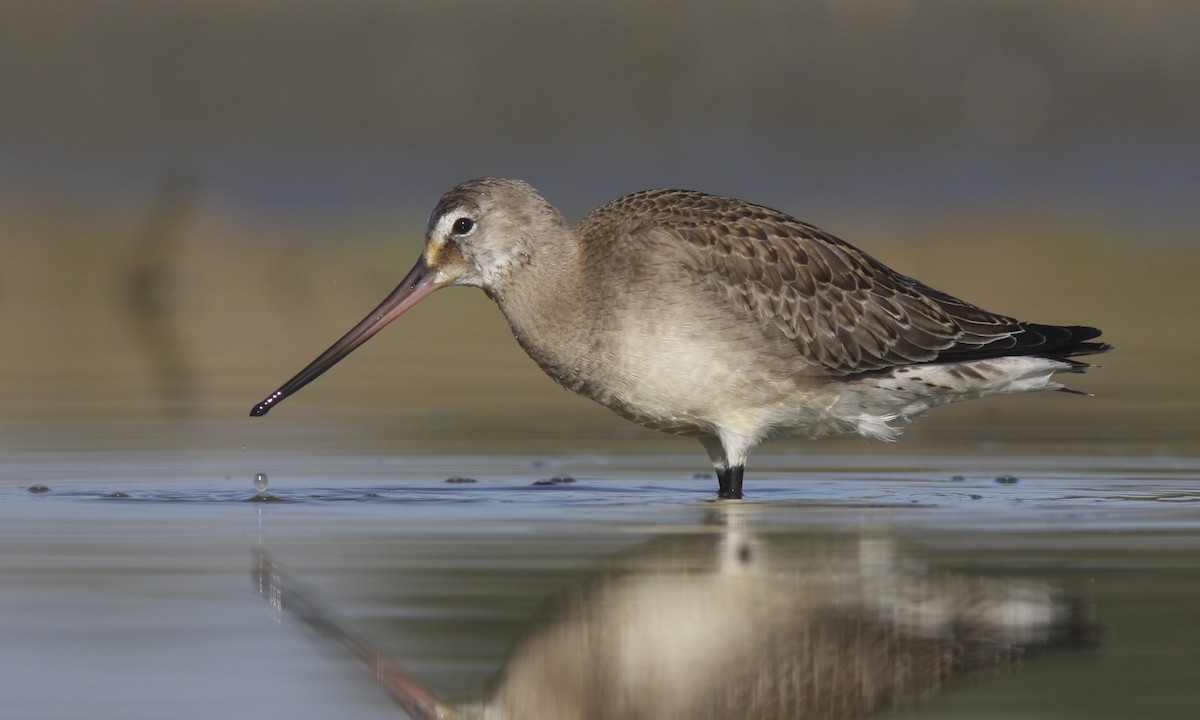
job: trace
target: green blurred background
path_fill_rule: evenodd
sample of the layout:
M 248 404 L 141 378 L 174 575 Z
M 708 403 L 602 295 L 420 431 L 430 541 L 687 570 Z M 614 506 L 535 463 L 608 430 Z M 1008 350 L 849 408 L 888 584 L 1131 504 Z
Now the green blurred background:
M 361 318 L 399 280 L 417 255 L 427 213 L 443 190 L 485 173 L 523 177 L 572 219 L 620 194 L 659 185 L 739 196 L 777 207 L 854 242 L 902 272 L 989 308 L 1043 322 L 1098 325 L 1118 348 L 1101 371 L 1070 381 L 1098 397 L 1043 396 L 985 401 L 937 411 L 893 447 L 852 439 L 826 444 L 831 452 L 988 452 L 1018 444 L 1035 452 L 1193 455 L 1199 449 L 1196 359 L 1200 341 L 1200 3 L 1160 1 L 993 1 L 659 2 L 276 0 L 8 0 L 0 3 L 0 324 L 0 447 L 17 450 L 279 447 L 388 452 L 517 450 L 523 452 L 698 451 L 686 441 L 657 437 L 557 389 L 518 350 L 499 314 L 478 291 L 441 292 L 265 420 L 247 419 L 248 409 Z

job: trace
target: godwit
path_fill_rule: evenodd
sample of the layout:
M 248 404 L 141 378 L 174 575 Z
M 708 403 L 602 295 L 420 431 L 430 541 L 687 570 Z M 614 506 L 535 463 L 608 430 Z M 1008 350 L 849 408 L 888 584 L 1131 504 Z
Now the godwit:
M 699 438 L 716 470 L 721 498 L 741 498 L 744 465 L 753 447 L 777 436 L 819 437 L 854 432 L 870 438 L 894 440 L 901 424 L 938 405 L 991 395 L 1064 388 L 1051 377 L 1056 371 L 1081 372 L 1092 366 L 1071 358 L 1110 350 L 1093 327 L 1043 325 L 989 312 L 895 272 L 856 247 L 781 212 L 740 200 L 683 190 L 651 190 L 621 197 L 590 213 L 573 228 L 527 183 L 514 179 L 482 178 L 461 184 L 443 196 L 430 217 L 422 256 L 396 289 L 359 324 L 250 412 L 258 417 L 321 374 L 434 290 L 449 285 L 478 286 L 500 306 L 522 348 L 557 382 L 648 428 Z

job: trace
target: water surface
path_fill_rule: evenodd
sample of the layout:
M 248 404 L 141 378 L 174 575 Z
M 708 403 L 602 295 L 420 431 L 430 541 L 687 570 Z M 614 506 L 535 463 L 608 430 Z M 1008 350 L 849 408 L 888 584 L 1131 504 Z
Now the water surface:
M 730 531 L 726 509 L 711 500 L 712 480 L 694 478 L 692 456 L 617 457 L 413 456 L 292 458 L 293 471 L 269 474 L 269 502 L 255 492 L 251 473 L 227 477 L 221 471 L 244 462 L 237 452 L 228 458 L 210 453 L 191 467 L 89 452 L 67 464 L 31 463 L 27 480 L 15 481 L 11 466 L 0 503 L 0 628 L 4 715 L 23 718 L 280 717 L 399 717 L 399 710 L 350 656 L 260 600 L 252 583 L 253 552 L 264 548 L 349 628 L 385 649 L 449 702 L 478 700 L 515 643 L 538 626 L 540 609 L 555 596 L 586 584 L 617 557 L 637 556 L 650 542 Z M 940 572 L 1043 583 L 1069 601 L 1095 631 L 1094 642 L 1064 647 L 955 680 L 928 702 L 903 706 L 903 717 L 1193 717 L 1199 706 L 1200 639 L 1195 608 L 1200 582 L 1200 465 L 1185 460 L 1018 458 L 1000 463 L 959 458 L 882 456 L 863 461 L 817 455 L 803 471 L 771 456 L 760 462 L 735 522 L 739 532 L 795 540 L 819 531 L 855 542 L 882 536 Z

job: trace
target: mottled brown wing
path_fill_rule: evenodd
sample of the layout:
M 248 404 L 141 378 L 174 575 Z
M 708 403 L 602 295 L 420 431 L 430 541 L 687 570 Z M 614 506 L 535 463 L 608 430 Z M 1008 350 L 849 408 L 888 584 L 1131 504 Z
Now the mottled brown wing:
M 1012 318 L 994 314 L 930 288 L 891 269 L 851 245 L 780 212 L 741 201 L 686 191 L 650 191 L 621 198 L 608 207 L 624 218 L 636 218 L 640 227 L 626 229 L 633 235 L 641 234 L 649 241 L 663 231 L 674 237 L 670 244 L 683 263 L 696 273 L 697 281 L 794 343 L 802 358 L 832 373 L 845 375 L 899 365 L 1002 354 L 991 349 L 997 344 L 1015 346 L 1014 337 L 1028 328 Z

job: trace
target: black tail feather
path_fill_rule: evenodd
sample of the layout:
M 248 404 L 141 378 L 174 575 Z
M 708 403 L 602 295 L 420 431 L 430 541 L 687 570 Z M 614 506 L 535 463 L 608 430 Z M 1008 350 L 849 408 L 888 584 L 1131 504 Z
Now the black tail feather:
M 1064 359 L 1077 356 L 1090 355 L 1105 353 L 1113 350 L 1114 346 L 1110 344 L 1102 342 L 1082 342 L 1074 345 L 1051 352 L 1035 354 L 1042 354 L 1059 359 Z M 1096 366 L 1086 363 L 1080 363 L 1076 361 L 1071 362 L 1090 367 Z
M 1060 326 L 1018 322 L 1008 332 L 990 341 L 981 343 L 960 343 L 940 352 L 934 362 L 954 362 L 1020 355 L 1031 355 L 1063 360 L 1073 357 L 1108 352 L 1114 348 L 1106 342 L 1090 342 L 1102 334 L 1098 328 L 1083 326 Z M 1082 369 L 1089 364 L 1069 360 Z

